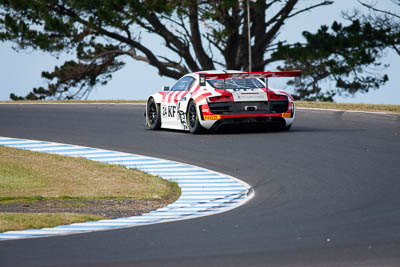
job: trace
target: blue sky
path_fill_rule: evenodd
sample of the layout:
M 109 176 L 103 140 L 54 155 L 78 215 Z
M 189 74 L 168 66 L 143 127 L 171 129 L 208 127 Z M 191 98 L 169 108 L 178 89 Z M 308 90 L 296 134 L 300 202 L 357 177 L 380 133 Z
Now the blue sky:
M 52 71 L 55 65 L 60 65 L 67 59 L 72 58 L 72 55 L 62 54 L 58 60 L 54 56 L 38 51 L 13 51 L 11 43 L 0 43 L 0 76 L 1 80 L 0 91 L 0 100 L 8 100 L 11 92 L 24 96 L 31 91 L 33 87 L 45 86 L 46 84 L 41 77 L 41 71 Z M 89 98 L 93 100 L 114 99 L 144 99 L 149 95 L 157 91 L 164 85 L 172 85 L 175 81 L 169 78 L 159 76 L 156 69 L 141 62 L 134 61 L 126 56 L 127 63 L 124 68 L 113 75 L 113 79 L 105 86 L 95 88 Z M 341 20 L 341 11 L 350 10 L 355 7 L 360 7 L 356 0 L 338 0 L 333 5 L 319 8 L 295 17 L 285 25 L 279 37 L 280 40 L 286 40 L 290 42 L 301 41 L 301 32 L 305 30 L 315 32 L 321 24 L 329 25 L 335 20 Z M 388 51 L 382 62 L 391 66 L 383 72 L 389 74 L 389 81 L 378 90 L 363 94 L 357 94 L 352 97 L 336 97 L 335 101 L 340 102 L 387 104 L 400 104 L 400 61 L 400 57 L 393 52 Z M 400 14 L 400 10 L 392 10 L 396 6 L 390 3 L 390 0 L 379 1 L 380 7 L 389 9 Z M 275 88 L 285 88 L 285 81 L 271 78 L 270 85 Z M 157 48 L 161 43 L 156 40 L 150 46 Z M 329 87 L 334 85 L 325 84 Z

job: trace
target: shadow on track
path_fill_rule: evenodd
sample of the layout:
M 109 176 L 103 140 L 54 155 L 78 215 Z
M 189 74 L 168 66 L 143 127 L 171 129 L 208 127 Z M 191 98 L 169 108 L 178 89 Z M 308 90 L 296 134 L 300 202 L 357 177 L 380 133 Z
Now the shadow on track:
M 316 132 L 325 132 L 340 131 L 344 130 L 331 130 L 319 128 L 304 127 L 296 126 L 291 129 L 287 131 L 268 125 L 259 125 L 255 124 L 243 125 L 237 125 L 234 124 L 230 125 L 224 125 L 213 131 L 209 131 L 198 135 L 224 135 L 247 134 L 267 134 L 280 133 L 284 134 L 285 133 Z M 155 132 L 161 132 L 173 134 L 191 134 L 188 132 L 180 130 L 168 129 L 161 129 Z M 146 128 L 143 130 L 150 132 L 154 132 L 153 130 Z M 349 130 L 352 131 L 358 131 L 356 130 Z

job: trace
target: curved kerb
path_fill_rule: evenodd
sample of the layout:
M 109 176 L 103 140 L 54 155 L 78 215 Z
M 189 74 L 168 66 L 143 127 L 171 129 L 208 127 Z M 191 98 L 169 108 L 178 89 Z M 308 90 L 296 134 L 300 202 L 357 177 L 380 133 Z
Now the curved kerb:
M 39 237 L 83 233 L 144 225 L 182 220 L 211 215 L 227 211 L 242 205 L 254 196 L 254 192 L 248 184 L 231 176 L 192 165 L 163 159 L 128 153 L 81 146 L 51 142 L 4 137 L 0 137 L 0 145 L 39 152 L 75 157 L 81 157 L 96 161 L 125 166 L 129 168 L 136 168 L 150 174 L 159 176 L 167 180 L 177 182 L 181 188 L 181 195 L 178 200 L 171 204 L 157 210 L 137 216 L 88 222 L 57 226 L 52 228 L 32 229 L 0 233 L 0 240 L 4 240 Z

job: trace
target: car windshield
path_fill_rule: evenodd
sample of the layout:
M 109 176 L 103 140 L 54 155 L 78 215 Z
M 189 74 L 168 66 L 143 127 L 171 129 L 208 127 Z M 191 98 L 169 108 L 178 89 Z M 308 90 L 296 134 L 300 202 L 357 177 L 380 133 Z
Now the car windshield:
M 230 89 L 239 90 L 244 89 L 242 90 L 250 89 L 263 88 L 265 87 L 260 81 L 255 78 L 233 78 L 229 79 L 225 79 L 225 83 L 224 84 L 224 80 L 217 79 L 219 80 L 208 80 L 209 84 L 213 87 L 217 89 Z

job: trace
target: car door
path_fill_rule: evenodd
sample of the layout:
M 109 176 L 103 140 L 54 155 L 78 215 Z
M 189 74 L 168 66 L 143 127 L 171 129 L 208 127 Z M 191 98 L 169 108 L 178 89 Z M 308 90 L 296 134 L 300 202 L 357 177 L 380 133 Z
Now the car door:
M 184 93 L 178 96 L 177 109 L 178 114 L 178 118 L 184 130 L 188 129 L 186 114 L 187 109 L 189 101 L 191 98 L 191 89 L 196 85 L 196 81 L 195 77 L 187 76 L 188 80 L 187 78 L 188 83 L 186 85 L 184 89 Z
M 186 98 L 183 96 L 185 96 L 193 83 L 195 79 L 190 76 L 185 76 L 178 81 L 165 96 L 161 104 L 162 127 L 166 128 L 177 129 L 186 129 L 186 123 L 185 119 L 186 115 L 182 111 L 180 108 L 182 100 Z

